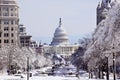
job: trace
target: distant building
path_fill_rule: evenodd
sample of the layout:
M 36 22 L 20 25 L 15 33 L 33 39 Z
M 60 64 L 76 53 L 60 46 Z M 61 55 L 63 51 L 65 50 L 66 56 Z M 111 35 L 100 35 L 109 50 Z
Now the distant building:
M 42 54 L 43 54 L 43 46 L 40 42 L 39 44 L 36 48 L 36 52 Z
M 18 38 L 18 32 L 19 18 L 19 11 L 18 10 L 19 8 L 16 0 L 0 0 L 0 47 L 5 46 L 11 45 L 15 45 L 18 46 L 19 39 Z
M 60 25 L 62 25 L 61 20 L 61 19 L 60 17 L 59 26 L 56 28 L 53 39 L 51 43 L 51 46 L 62 45 L 68 45 L 69 44 L 69 40 L 66 32 L 62 26 Z
M 99 2 L 98 6 L 97 7 L 97 25 L 103 20 L 107 17 L 108 12 L 112 7 L 113 5 L 114 7 L 115 3 L 117 3 L 118 0 L 102 0 L 102 2 Z
M 52 53 L 50 54 L 54 53 L 52 54 L 56 53 L 59 54 L 64 57 L 66 58 L 71 56 L 79 47 L 79 45 L 75 44 L 77 45 L 73 45 L 69 44 L 69 40 L 66 32 L 62 26 L 60 25 L 62 25 L 61 20 L 61 19 L 60 17 L 59 26 L 56 28 L 53 39 L 50 45 L 43 45 L 43 52 L 46 53 Z
M 31 38 L 32 36 L 31 35 L 27 35 L 26 30 L 26 26 L 25 28 L 22 24 L 20 25 L 19 26 L 19 33 L 20 45 L 22 47 L 30 47 L 31 42 Z
M 38 46 L 37 42 L 32 40 L 30 43 L 30 47 L 35 48 L 39 47 Z

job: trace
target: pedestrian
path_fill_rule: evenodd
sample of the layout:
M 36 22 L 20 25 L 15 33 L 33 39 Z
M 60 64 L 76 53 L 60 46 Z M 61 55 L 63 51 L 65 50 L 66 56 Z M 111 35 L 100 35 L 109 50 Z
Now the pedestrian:
M 7 72 L 9 76 L 10 74 L 10 70 L 8 68 Z

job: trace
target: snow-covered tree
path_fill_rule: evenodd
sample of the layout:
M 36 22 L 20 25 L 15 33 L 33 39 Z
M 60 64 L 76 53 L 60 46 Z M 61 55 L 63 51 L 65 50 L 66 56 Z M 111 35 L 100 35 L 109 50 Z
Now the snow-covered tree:
M 17 67 L 15 68 L 22 69 L 26 69 L 27 67 L 27 59 L 29 56 L 29 62 L 31 63 L 29 63 L 31 68 L 36 68 L 36 66 L 43 67 L 41 66 L 47 65 L 51 65 L 52 63 L 50 59 L 44 57 L 43 55 L 36 53 L 36 51 L 31 48 L 24 47 L 20 48 L 16 46 L 5 46 L 1 48 L 0 49 L 0 70 L 7 69 L 9 69 L 11 65 L 13 65 Z
M 86 37 L 81 38 L 83 39 L 79 39 L 80 48 L 79 46 L 78 50 L 76 50 L 76 51 L 73 55 L 72 53 L 71 59 L 71 63 L 77 67 L 78 71 L 79 71 L 80 68 L 85 69 L 86 69 L 86 64 L 84 62 L 83 56 L 86 50 L 88 45 L 91 40 L 92 39 L 88 36 Z
M 109 66 L 112 65 L 113 56 L 112 53 L 114 52 L 116 55 L 116 59 L 117 63 L 120 63 L 119 61 L 120 53 L 119 55 L 120 51 L 120 35 L 119 37 L 120 33 L 120 3 L 115 3 L 114 7 L 113 5 L 112 7 L 108 12 L 108 14 L 105 20 L 104 20 L 100 23 L 98 25 L 93 34 L 92 40 L 89 44 L 85 53 L 84 57 L 87 62 L 88 62 L 88 65 L 89 69 L 94 68 L 97 66 L 101 65 L 104 63 L 100 63 L 101 61 L 105 59 L 106 54 L 109 54 Z

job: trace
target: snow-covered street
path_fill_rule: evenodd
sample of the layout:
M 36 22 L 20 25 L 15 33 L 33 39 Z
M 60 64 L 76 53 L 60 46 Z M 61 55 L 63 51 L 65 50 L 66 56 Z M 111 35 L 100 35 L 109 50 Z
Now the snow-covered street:
M 81 76 L 80 79 L 79 79 L 74 75 L 76 74 L 70 75 L 64 74 L 66 71 L 66 73 L 71 71 L 73 67 L 73 70 L 75 70 L 75 67 L 71 65 L 72 66 L 65 66 L 67 67 L 63 66 L 65 67 L 60 67 L 54 70 L 55 74 L 54 72 L 54 75 L 42 74 L 40 73 L 43 72 L 43 73 L 47 72 L 47 73 L 51 71 L 52 67 L 46 67 L 39 69 L 30 71 L 31 74 L 32 72 L 32 77 L 29 78 L 29 80 L 84 80 L 88 80 L 88 76 L 86 75 Z M 27 80 L 27 75 L 25 74 L 11 75 L 7 75 L 7 73 L 2 73 L 4 74 L 0 74 L 0 80 Z M 79 71 L 82 72 L 83 74 L 83 71 Z M 23 78 L 20 77 L 23 76 Z
M 55 75 L 42 74 L 39 72 L 43 72 L 48 71 L 52 68 L 50 67 L 45 67 L 37 70 L 33 70 L 29 72 L 32 73 L 32 77 L 29 77 L 29 80 L 107 80 L 105 79 L 89 79 L 88 77 L 88 73 L 84 72 L 86 71 L 80 70 L 80 78 L 78 78 L 74 75 L 76 74 L 70 75 L 63 75 L 62 72 L 66 71 L 66 73 L 69 68 L 73 68 L 73 66 L 68 66 L 70 67 L 66 66 L 68 67 L 62 67 L 64 68 L 60 67 L 60 68 L 55 70 L 56 74 L 55 72 Z M 6 73 L 2 73 L 4 74 L 0 74 L 0 80 L 27 80 L 27 75 L 26 74 L 11 75 L 7 75 Z M 111 76 L 110 79 L 111 80 L 113 80 Z M 24 77 L 22 78 L 21 79 L 21 75 Z M 61 75 L 60 73 L 61 71 Z
M 80 80 L 78 78 L 74 77 L 58 77 L 48 76 L 44 77 L 40 76 L 42 77 L 31 77 L 30 80 Z M 28 80 L 25 78 L 23 78 L 11 76 L 0 76 L 0 80 Z M 85 80 L 85 79 L 84 78 L 84 80 Z
M 107 80 L 105 79 L 89 79 L 86 77 L 80 77 L 79 79 L 76 77 L 65 77 L 51 76 L 42 76 L 38 77 L 32 77 L 28 80 Z M 27 78 L 23 78 L 12 76 L 0 76 L 0 80 L 27 80 Z M 114 79 L 109 79 L 112 80 Z M 119 80 L 118 78 L 117 80 Z

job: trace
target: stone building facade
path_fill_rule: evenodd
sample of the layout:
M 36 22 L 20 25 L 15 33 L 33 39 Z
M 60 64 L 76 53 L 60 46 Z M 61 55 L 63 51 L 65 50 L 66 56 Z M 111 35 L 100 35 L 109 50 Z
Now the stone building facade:
M 19 18 L 19 10 L 18 12 L 19 8 L 19 7 L 16 0 L 0 0 L 0 47 L 10 45 L 16 45 L 17 46 L 19 41 L 18 38 L 19 40 L 18 36 L 18 32 Z
M 30 47 L 31 43 L 31 38 L 32 36 L 27 34 L 26 31 L 26 26 L 25 28 L 22 24 L 20 25 L 19 26 L 19 35 L 20 43 L 20 47 Z
M 109 11 L 119 0 L 102 0 L 102 2 L 99 2 L 99 3 L 97 7 L 97 25 L 103 20 L 106 18 Z

